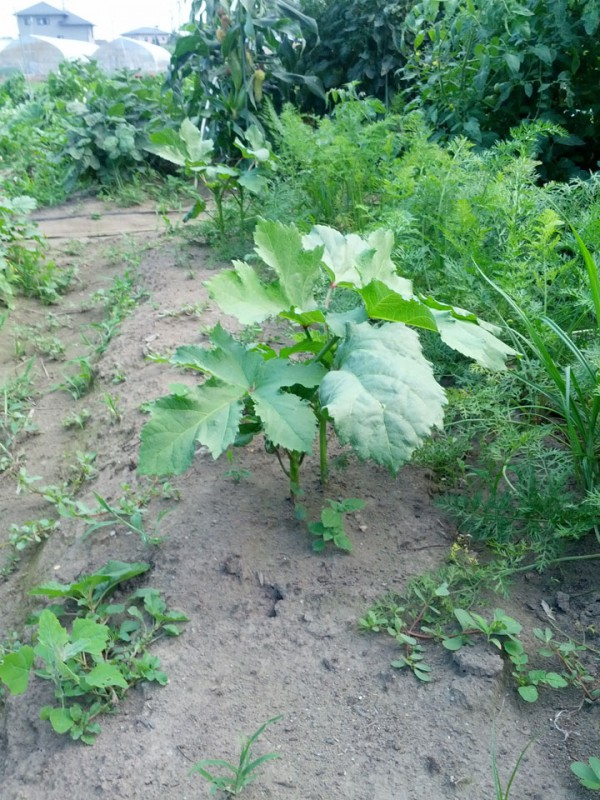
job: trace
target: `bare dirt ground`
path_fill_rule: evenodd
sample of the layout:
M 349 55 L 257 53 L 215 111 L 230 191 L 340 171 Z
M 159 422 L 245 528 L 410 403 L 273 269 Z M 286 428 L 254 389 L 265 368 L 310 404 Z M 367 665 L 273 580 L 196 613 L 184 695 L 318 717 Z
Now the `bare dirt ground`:
M 409 578 L 442 562 L 455 536 L 451 525 L 433 504 L 435 489 L 426 473 L 407 466 L 395 480 L 379 468 L 350 460 L 343 470 L 335 470 L 325 496 L 365 498 L 365 509 L 348 520 L 354 552 L 313 554 L 309 535 L 293 515 L 279 466 L 257 446 L 235 453 L 235 469 L 250 471 L 239 483 L 224 474 L 232 465 L 200 454 L 190 472 L 172 481 L 182 499 L 156 501 L 153 510 L 171 509 L 159 526 L 165 542 L 151 548 L 119 528 L 105 528 L 83 540 L 81 524 L 69 519 L 41 546 L 26 552 L 0 583 L 0 640 L 21 627 L 28 612 L 41 604 L 26 594 L 30 586 L 53 579 L 66 581 L 101 567 L 108 559 L 150 561 L 154 568 L 145 582 L 163 592 L 170 604 L 191 618 L 181 638 L 161 640 L 153 647 L 170 679 L 166 687 L 148 683 L 131 691 L 115 714 L 101 718 L 102 731 L 95 745 L 86 746 L 55 734 L 38 716 L 40 706 L 53 700 L 49 684 L 35 680 L 27 693 L 0 704 L 0 800 L 60 800 L 77 797 L 135 800 L 189 800 L 208 796 L 208 786 L 188 770 L 199 758 L 236 758 L 240 733 L 251 733 L 270 716 L 284 715 L 261 739 L 258 752 L 276 751 L 282 758 L 268 763 L 244 796 L 297 800 L 492 800 L 492 725 L 496 727 L 496 757 L 504 782 L 530 737 L 538 737 L 526 756 L 511 793 L 515 800 L 575 800 L 588 796 L 569 772 L 569 761 L 600 753 L 598 707 L 582 707 L 575 691 L 549 692 L 534 706 L 519 701 L 507 665 L 487 649 L 469 648 L 456 658 L 439 647 L 429 650 L 434 680 L 428 685 L 389 666 L 399 651 L 391 637 L 360 634 L 357 623 L 372 601 L 389 591 L 401 591 Z M 165 232 L 163 221 L 149 213 L 115 212 L 87 203 L 47 212 L 40 228 L 49 238 L 56 261 L 78 267 L 78 281 L 58 307 L 21 299 L 0 333 L 0 369 L 3 383 L 23 370 L 30 356 L 38 394 L 30 420 L 39 431 L 20 442 L 21 463 L 48 485 L 66 476 L 78 451 L 96 452 L 97 477 L 82 488 L 81 499 L 93 501 L 93 491 L 112 501 L 122 494 L 122 484 L 139 485 L 136 468 L 140 429 L 146 419 L 139 405 L 167 392 L 169 383 L 182 379 L 169 367 L 146 360 L 150 352 L 168 353 L 178 344 L 207 342 L 206 331 L 221 318 L 201 284 L 215 272 L 206 250 Z M 91 392 L 77 401 L 56 386 L 64 379 L 65 362 L 34 354 L 21 328 L 32 325 L 41 337 L 51 327 L 64 342 L 69 360 L 85 350 L 79 333 L 103 315 L 89 299 L 130 266 L 140 255 L 139 282 L 148 292 L 99 360 L 97 380 Z M 535 576 L 516 584 L 510 598 L 496 603 L 522 622 L 526 631 L 543 624 L 542 599 L 555 609 L 562 628 L 600 627 L 600 587 L 592 569 Z M 17 493 L 14 470 L 0 474 L 0 545 L 7 543 L 9 524 L 50 515 L 52 510 L 37 494 Z M 303 467 L 307 502 L 315 516 L 323 500 L 313 463 Z M 85 408 L 91 413 L 88 424 L 80 430 L 64 429 L 62 419 Z M 103 396 L 109 392 L 117 401 L 122 419 L 112 419 Z

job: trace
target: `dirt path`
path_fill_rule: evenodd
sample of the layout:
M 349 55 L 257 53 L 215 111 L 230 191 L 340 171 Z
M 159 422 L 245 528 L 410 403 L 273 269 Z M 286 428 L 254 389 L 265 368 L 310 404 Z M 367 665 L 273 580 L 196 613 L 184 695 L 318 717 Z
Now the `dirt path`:
M 559 800 L 585 798 L 567 769 L 570 759 L 599 753 L 598 708 L 585 708 L 556 725 L 557 713 L 580 703 L 574 692 L 548 694 L 534 707 L 520 702 L 501 659 L 486 649 L 470 648 L 457 658 L 442 649 L 431 649 L 432 684 L 419 684 L 412 675 L 389 667 L 399 650 L 390 637 L 360 634 L 356 622 L 372 601 L 389 591 L 401 591 L 408 578 L 441 563 L 454 537 L 453 529 L 432 503 L 432 488 L 425 473 L 406 467 L 395 481 L 381 469 L 352 461 L 334 473 L 326 497 L 362 497 L 367 507 L 349 520 L 354 552 L 313 555 L 306 530 L 293 517 L 278 464 L 257 446 L 235 453 L 235 469 L 250 471 L 238 484 L 224 474 L 231 465 L 200 454 L 190 472 L 172 482 L 181 493 L 181 501 L 161 501 L 158 507 L 171 509 L 160 525 L 165 542 L 152 548 L 120 530 L 104 529 L 83 541 L 78 523 L 67 519 L 47 543 L 23 558 L 0 585 L 0 638 L 21 626 L 25 610 L 35 604 L 24 592 L 32 585 L 50 579 L 69 580 L 110 560 L 150 560 L 154 566 L 147 583 L 164 592 L 170 604 L 191 617 L 181 638 L 161 641 L 154 649 L 170 679 L 166 688 L 148 683 L 130 693 L 114 716 L 104 717 L 98 742 L 91 748 L 58 736 L 37 716 L 40 706 L 52 700 L 49 687 L 38 681 L 26 695 L 9 699 L 0 710 L 0 791 L 1 800 L 63 800 L 74 796 L 126 800 L 190 800 L 208 796 L 208 786 L 187 771 L 200 757 L 236 758 L 240 732 L 250 733 L 267 719 L 281 713 L 284 719 L 267 731 L 258 749 L 280 753 L 281 759 L 269 763 L 245 796 L 297 800 L 492 800 L 492 723 L 496 720 L 496 756 L 504 782 L 531 735 L 538 738 L 526 757 L 510 797 L 526 800 Z M 100 238 L 116 231 L 134 236 L 134 250 L 141 255 L 140 280 L 150 295 L 127 320 L 99 362 L 94 391 L 77 401 L 55 388 L 65 369 L 64 363 L 37 357 L 32 371 L 41 394 L 31 415 L 40 432 L 21 443 L 28 470 L 48 483 L 57 482 L 73 462 L 76 451 L 96 451 L 97 477 L 82 491 L 84 500 L 96 492 L 112 501 L 122 493 L 122 483 L 138 486 L 135 470 L 143 416 L 139 405 L 164 393 L 180 376 L 166 366 L 145 360 L 150 351 L 164 353 L 183 343 L 206 342 L 206 331 L 220 318 L 201 285 L 211 274 L 202 249 L 136 226 L 149 223 L 149 214 L 100 214 L 88 203 L 75 214 L 42 215 L 41 228 L 55 244 L 57 260 L 77 265 L 80 282 L 61 307 L 49 309 L 23 300 L 0 333 L 0 369 L 8 377 L 22 370 L 29 351 L 15 359 L 15 326 L 48 324 L 47 311 L 53 312 L 69 358 L 81 350 L 80 329 L 99 318 L 88 298 L 127 268 L 127 244 L 120 261 Z M 555 602 L 556 591 L 587 593 L 564 624 L 600 607 L 600 594 L 585 574 L 557 577 L 529 577 L 503 605 L 530 630 L 543 619 L 539 601 Z M 0 475 L 0 543 L 7 540 L 9 524 L 49 513 L 48 506 L 33 495 L 15 495 L 15 474 Z M 314 516 L 322 502 L 314 462 L 304 467 L 307 502 Z M 87 426 L 74 432 L 61 426 L 65 415 L 85 408 L 91 413 Z M 115 396 L 122 415 L 112 422 L 102 395 Z M 77 255 L 65 253 L 65 239 L 85 242 Z

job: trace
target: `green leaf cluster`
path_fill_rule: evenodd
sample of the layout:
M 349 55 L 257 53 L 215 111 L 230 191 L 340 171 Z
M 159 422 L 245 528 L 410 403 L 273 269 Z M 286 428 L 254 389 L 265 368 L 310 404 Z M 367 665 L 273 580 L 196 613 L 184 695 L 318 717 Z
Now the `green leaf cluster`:
M 324 550 L 328 542 L 332 542 L 336 548 L 350 552 L 352 548 L 352 544 L 346 532 L 344 525 L 344 515 L 361 509 L 366 505 L 362 500 L 355 498 L 347 498 L 341 501 L 327 500 L 328 506 L 322 510 L 320 521 L 308 523 L 308 528 L 311 534 L 317 537 L 313 543 L 313 550 L 318 553 Z
M 415 327 L 437 332 L 449 345 L 489 369 L 501 369 L 513 350 L 498 339 L 492 328 L 465 311 L 413 293 L 411 282 L 398 275 L 392 259 L 393 235 L 382 229 L 364 238 L 352 233 L 346 236 L 327 226 L 317 226 L 304 238 L 295 226 L 261 219 L 255 233 L 255 250 L 273 280 L 265 280 L 250 264 L 240 261 L 208 282 L 208 291 L 223 311 L 249 326 L 277 316 L 288 325 L 291 345 L 276 350 L 264 342 L 248 349 L 218 326 L 212 331 L 210 349 L 194 346 L 179 347 L 170 363 L 209 377 L 198 386 L 174 386 L 172 394 L 154 402 L 151 421 L 143 428 L 139 467 L 143 474 L 180 473 L 190 465 L 198 443 L 207 446 L 215 459 L 233 444 L 243 444 L 262 432 L 270 447 L 291 457 L 290 481 L 297 484 L 296 468 L 304 454 L 310 453 L 319 428 L 322 477 L 326 461 L 324 428 L 331 422 L 342 444 L 350 444 L 361 459 L 371 459 L 396 473 L 435 427 L 441 427 L 445 395 L 422 351 Z M 346 313 L 337 313 L 331 309 L 340 290 L 351 293 L 355 305 Z
M 100 570 L 68 584 L 53 581 L 33 588 L 31 594 L 64 600 L 63 604 L 42 610 L 36 617 L 36 629 L 33 646 L 24 644 L 17 650 L 0 656 L 0 680 L 12 694 L 25 693 L 35 665 L 35 675 L 52 683 L 58 704 L 44 706 L 40 712 L 41 719 L 49 720 L 55 733 L 68 733 L 74 739 L 91 745 L 100 731 L 98 723 L 93 721 L 98 715 L 111 710 L 130 687 L 143 680 L 166 684 L 167 676 L 160 668 L 159 660 L 148 652 L 149 645 L 162 636 L 178 636 L 187 617 L 180 612 L 169 610 L 157 591 L 149 588 L 137 589 L 121 603 L 110 603 L 107 598 L 117 587 L 149 570 L 149 564 L 110 561 Z

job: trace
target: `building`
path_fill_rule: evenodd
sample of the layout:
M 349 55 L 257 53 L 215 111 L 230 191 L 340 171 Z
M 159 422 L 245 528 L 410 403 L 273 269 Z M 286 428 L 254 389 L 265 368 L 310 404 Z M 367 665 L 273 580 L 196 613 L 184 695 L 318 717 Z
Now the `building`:
M 166 44 L 171 39 L 171 33 L 161 30 L 157 27 L 142 27 L 123 33 L 121 36 L 138 41 L 143 41 L 151 44 L 160 45 Z
M 40 35 L 46 37 L 89 42 L 93 42 L 93 24 L 65 10 L 58 9 L 46 3 L 41 2 L 16 13 L 20 37 Z

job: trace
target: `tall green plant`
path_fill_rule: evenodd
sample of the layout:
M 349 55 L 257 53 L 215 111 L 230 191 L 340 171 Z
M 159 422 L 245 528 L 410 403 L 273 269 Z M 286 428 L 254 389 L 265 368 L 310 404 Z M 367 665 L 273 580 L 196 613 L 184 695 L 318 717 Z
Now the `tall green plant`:
M 264 433 L 267 450 L 276 454 L 288 475 L 293 496 L 298 492 L 300 467 L 318 435 L 321 478 L 327 480 L 327 436 L 330 423 L 342 444 L 350 444 L 361 459 L 370 459 L 396 473 L 433 429 L 442 425 L 445 395 L 422 351 L 414 326 L 434 332 L 448 345 L 490 369 L 503 369 L 506 357 L 515 351 L 496 338 L 495 329 L 467 312 L 414 293 L 410 281 L 399 276 L 390 257 L 394 242 L 391 232 L 379 229 L 365 239 L 353 234 L 346 236 L 329 227 L 317 226 L 304 238 L 294 226 L 261 220 L 255 232 L 256 254 L 277 278 L 267 283 L 248 263 L 240 262 L 211 280 L 207 288 L 222 310 L 245 324 L 259 324 L 272 317 L 291 323 L 290 345 L 277 350 L 263 341 L 247 349 L 218 324 L 211 334 L 211 350 L 195 346 L 179 347 L 170 363 L 210 377 L 198 387 L 176 385 L 171 395 L 154 402 L 151 421 L 143 429 L 139 465 L 142 474 L 181 473 L 191 464 L 198 441 L 207 446 L 215 459 L 233 444 L 246 444 L 257 434 Z M 340 292 L 352 298 L 353 308 L 345 313 L 334 312 L 331 305 Z
M 188 36 L 179 38 L 172 57 L 170 83 L 179 92 L 189 117 L 202 120 L 207 137 L 213 140 L 219 157 L 230 155 L 235 137 L 243 134 L 251 125 L 260 126 L 259 112 L 264 92 L 300 83 L 322 94 L 320 83 L 311 77 L 292 73 L 303 44 L 302 27 L 316 31 L 315 22 L 287 0 L 192 0 Z M 186 92 L 191 84 L 191 95 Z
M 543 403 L 537 401 L 536 412 L 549 419 L 558 414 L 560 419 L 554 425 L 570 448 L 577 477 L 585 491 L 592 492 L 597 489 L 600 475 L 600 459 L 598 451 L 598 433 L 600 409 L 600 370 L 594 350 L 600 341 L 600 279 L 596 265 L 588 249 L 576 231 L 573 231 L 587 274 L 594 315 L 594 328 L 591 334 L 592 346 L 586 349 L 577 343 L 583 332 L 565 329 L 543 314 L 539 321 L 552 332 L 554 341 L 560 346 L 550 343 L 547 335 L 535 319 L 528 314 L 500 287 L 495 288 L 515 314 L 524 332 L 517 335 L 524 348 L 542 367 L 546 382 L 535 382 L 527 377 L 523 378 L 538 397 L 545 398 Z M 567 356 L 569 363 L 563 367 L 558 358 Z M 584 337 L 590 339 L 590 330 L 585 330 Z
M 559 138 L 545 150 L 544 161 L 555 176 L 559 170 L 563 177 L 574 169 L 571 159 L 586 170 L 595 168 L 599 155 L 597 144 L 599 103 L 596 88 L 600 76 L 598 32 L 600 17 L 596 0 L 507 0 L 497 3 L 480 0 L 456 0 L 452 2 L 422 0 L 412 5 L 402 29 L 403 48 L 407 61 L 401 72 L 405 99 L 410 106 L 423 109 L 431 123 L 452 135 L 465 134 L 478 143 L 488 144 L 507 133 L 509 128 L 526 119 L 541 119 L 559 123 L 575 135 L 573 139 Z

